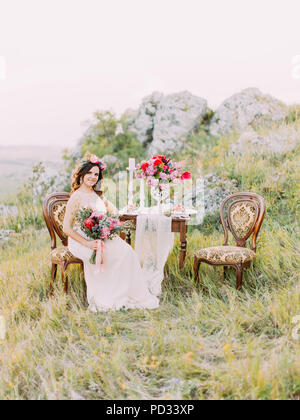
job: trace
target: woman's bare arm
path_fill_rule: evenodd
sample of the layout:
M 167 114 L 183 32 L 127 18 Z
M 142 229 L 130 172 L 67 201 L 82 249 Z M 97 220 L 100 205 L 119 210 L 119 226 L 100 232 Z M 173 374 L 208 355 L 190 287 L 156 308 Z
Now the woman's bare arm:
M 113 214 L 117 216 L 118 214 L 119 216 L 119 210 L 108 200 L 103 196 L 102 197 L 102 198 L 106 207 L 107 211 L 108 212 Z

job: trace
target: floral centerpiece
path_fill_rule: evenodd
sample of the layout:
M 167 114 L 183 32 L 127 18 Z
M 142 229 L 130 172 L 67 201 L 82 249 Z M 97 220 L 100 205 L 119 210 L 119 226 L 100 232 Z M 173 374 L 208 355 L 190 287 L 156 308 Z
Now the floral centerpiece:
M 191 175 L 189 171 L 182 172 L 180 163 L 175 162 L 163 155 L 158 155 L 153 157 L 147 161 L 143 161 L 136 166 L 135 174 L 137 178 L 144 178 L 149 186 L 153 188 L 153 195 L 158 201 L 159 208 L 161 212 L 161 203 L 164 196 L 164 192 L 168 191 L 170 184 L 177 184 L 186 179 L 191 179 Z
M 88 208 L 80 208 L 76 216 L 76 219 L 85 235 L 92 240 L 99 240 L 99 246 L 98 250 L 93 252 L 90 261 L 92 264 L 96 264 L 97 256 L 97 252 L 99 255 L 99 259 L 102 259 L 102 263 L 104 262 L 103 253 L 99 252 L 102 250 L 103 252 L 104 246 L 103 241 L 107 239 L 111 239 L 115 236 L 121 232 L 125 231 L 132 226 L 132 223 L 129 221 L 122 222 L 108 215 L 93 211 Z

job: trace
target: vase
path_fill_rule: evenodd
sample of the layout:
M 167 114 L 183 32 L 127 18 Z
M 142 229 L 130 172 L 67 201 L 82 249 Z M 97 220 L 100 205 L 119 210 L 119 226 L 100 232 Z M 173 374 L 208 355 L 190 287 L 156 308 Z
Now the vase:
M 170 191 L 170 185 L 168 184 L 161 184 L 164 186 L 162 190 L 160 183 L 159 185 L 151 187 L 151 195 L 157 202 L 158 210 L 159 214 L 162 214 L 163 212 L 163 203 L 166 198 L 169 197 Z

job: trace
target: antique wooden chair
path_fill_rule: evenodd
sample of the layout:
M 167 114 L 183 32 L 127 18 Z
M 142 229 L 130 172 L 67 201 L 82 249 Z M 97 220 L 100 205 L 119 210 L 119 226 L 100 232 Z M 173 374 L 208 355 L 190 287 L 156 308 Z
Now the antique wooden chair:
M 73 256 L 67 247 L 68 243 L 68 239 L 63 231 L 63 222 L 67 203 L 70 197 L 68 193 L 62 192 L 60 193 L 54 193 L 46 197 L 43 202 L 43 214 L 51 239 L 51 259 L 52 265 L 50 287 L 50 295 L 53 295 L 53 286 L 56 279 L 57 271 L 57 267 L 60 266 L 61 270 L 62 279 L 64 286 L 64 292 L 68 294 L 68 282 L 67 269 L 72 264 L 81 264 L 83 269 L 83 261 Z M 56 234 L 62 242 L 62 246 L 57 247 L 57 241 Z
M 242 192 L 228 196 L 222 203 L 220 207 L 220 216 L 223 229 L 225 236 L 223 246 L 212 247 L 201 249 L 194 254 L 194 272 L 195 282 L 199 284 L 199 269 L 201 262 L 216 266 L 224 266 L 224 278 L 227 266 L 232 266 L 236 268 L 237 284 L 237 289 L 240 290 L 242 286 L 243 269 L 249 266 L 256 256 L 256 240 L 264 218 L 266 206 L 263 198 L 255 193 L 246 192 Z M 236 246 L 228 246 L 228 229 L 231 233 L 236 241 Z M 245 247 L 247 240 L 252 235 L 250 249 Z

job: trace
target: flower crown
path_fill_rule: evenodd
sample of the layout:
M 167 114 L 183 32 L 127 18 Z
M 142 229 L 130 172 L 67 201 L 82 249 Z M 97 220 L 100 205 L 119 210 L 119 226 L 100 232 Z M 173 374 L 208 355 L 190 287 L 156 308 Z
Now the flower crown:
M 95 155 L 91 155 L 89 158 L 81 162 L 81 168 L 86 165 L 86 164 L 91 163 L 99 165 L 102 171 L 106 170 L 107 166 L 106 163 Z

